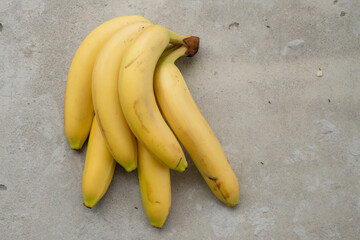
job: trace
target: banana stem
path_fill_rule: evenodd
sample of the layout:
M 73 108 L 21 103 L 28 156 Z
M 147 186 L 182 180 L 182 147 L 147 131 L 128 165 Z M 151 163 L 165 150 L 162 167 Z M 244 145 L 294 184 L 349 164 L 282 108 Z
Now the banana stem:
M 192 36 L 187 36 L 176 33 L 170 30 L 168 30 L 170 35 L 170 42 L 175 45 L 184 45 L 186 44 L 182 41 L 185 39 L 189 37 L 190 37 Z
M 168 63 L 172 63 L 172 64 L 179 58 L 183 56 L 187 56 L 188 54 L 188 48 L 185 46 L 181 46 L 176 49 L 173 48 L 168 50 L 165 52 L 163 54 L 160 60 L 159 59 L 159 63 L 163 63 L 164 62 Z
M 171 49 L 173 49 L 178 46 L 171 44 L 173 43 L 169 43 L 166 47 L 164 51 L 165 52 Z
M 171 43 L 175 45 L 183 45 L 187 47 L 187 56 L 190 57 L 194 56 L 197 52 L 198 51 L 200 38 L 195 36 L 186 36 L 178 34 L 170 30 L 169 29 L 170 39 L 170 43 Z

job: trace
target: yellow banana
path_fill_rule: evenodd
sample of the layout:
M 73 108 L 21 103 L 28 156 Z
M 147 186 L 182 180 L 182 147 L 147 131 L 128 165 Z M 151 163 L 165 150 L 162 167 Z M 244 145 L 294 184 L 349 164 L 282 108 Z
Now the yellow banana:
M 154 155 L 147 150 L 142 143 L 138 142 L 138 172 L 139 182 L 141 193 L 143 205 L 145 212 L 152 226 L 160 228 L 162 227 L 169 213 L 171 205 L 171 191 L 170 172 L 169 168 L 163 165 L 156 159 Z
M 82 189 L 83 201 L 85 206 L 91 208 L 101 199 L 106 192 L 111 182 L 113 176 L 116 163 L 108 150 L 102 134 L 97 122 L 95 116 L 92 125 L 87 149 L 82 181 Z
M 130 128 L 139 141 L 141 141 L 149 151 L 153 153 L 162 163 L 170 168 L 181 172 L 186 169 L 187 163 L 182 149 L 176 138 L 164 120 L 157 106 L 153 90 L 153 76 L 156 64 L 160 56 L 166 47 L 170 42 L 177 44 L 181 43 L 185 45 L 194 37 L 187 37 L 176 34 L 159 25 L 151 25 L 143 31 L 143 32 L 131 45 L 125 53 L 120 69 L 118 89 L 121 106 L 125 117 Z M 188 48 L 196 52 L 197 46 Z
M 93 71 L 92 90 L 93 101 L 95 113 L 100 127 L 104 135 L 108 147 L 115 160 L 129 172 L 137 168 L 137 151 L 136 140 L 128 126 L 121 109 L 118 91 L 118 77 L 122 58 L 126 49 L 134 39 L 151 23 L 147 22 L 140 22 L 129 25 L 123 28 L 114 34 L 106 43 L 98 55 Z
M 81 44 L 75 54 L 70 67 L 68 77 L 66 89 L 64 109 L 64 123 L 65 133 L 71 148 L 76 149 L 80 149 L 87 138 L 89 133 L 94 114 L 91 90 L 91 80 L 93 67 L 98 53 L 103 45 L 110 37 L 114 33 L 123 27 L 135 22 L 150 22 L 146 19 L 139 16 L 123 16 L 108 21 L 95 28 L 85 39 Z
M 154 76 L 154 87 L 156 98 L 160 108 L 169 124 L 175 133 L 179 140 L 184 146 L 190 155 L 193 161 L 210 188 L 217 197 L 219 199 L 227 205 L 231 207 L 238 203 L 239 193 L 239 187 L 237 179 L 223 150 L 218 140 L 198 108 L 191 95 L 181 73 L 174 63 L 179 57 L 187 55 L 187 48 L 182 46 L 171 53 L 162 57 L 159 61 L 156 68 Z

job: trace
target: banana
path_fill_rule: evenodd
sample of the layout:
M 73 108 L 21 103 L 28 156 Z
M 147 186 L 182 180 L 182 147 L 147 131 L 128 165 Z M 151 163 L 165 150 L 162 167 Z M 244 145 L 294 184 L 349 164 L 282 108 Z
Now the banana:
M 139 182 L 141 193 L 143 205 L 145 212 L 152 226 L 160 228 L 162 227 L 169 213 L 171 205 L 171 193 L 170 172 L 169 168 L 160 163 L 153 154 L 148 151 L 140 141 L 138 144 L 138 172 Z
M 161 54 L 169 43 L 187 45 L 191 52 L 195 54 L 198 46 L 194 45 L 189 46 L 195 37 L 187 37 L 176 34 L 159 25 L 151 25 L 143 31 L 143 32 L 131 45 L 125 53 L 120 69 L 118 87 L 121 106 L 125 117 L 130 128 L 139 141 L 141 141 L 149 151 L 153 153 L 162 163 L 170 168 L 181 172 L 185 170 L 187 166 L 187 162 L 182 149 L 176 138 L 164 120 L 157 106 L 153 90 L 153 77 L 156 64 Z
M 108 150 L 102 134 L 97 122 L 95 116 L 92 125 L 87 149 L 82 181 L 82 189 L 83 201 L 85 206 L 91 208 L 101 199 L 106 192 L 111 182 L 115 169 L 116 163 Z
M 239 193 L 239 185 L 235 174 L 232 169 L 223 149 L 218 140 L 198 108 L 190 93 L 181 73 L 174 63 L 179 57 L 188 55 L 186 47 L 182 46 L 169 54 L 165 54 L 159 61 L 156 68 L 154 76 L 154 91 L 160 108 L 169 124 L 182 144 L 188 152 L 202 176 L 216 197 L 230 207 L 234 206 L 238 203 Z
M 137 151 L 136 140 L 128 126 L 121 109 L 118 91 L 118 78 L 121 61 L 125 51 L 130 44 L 150 23 L 148 22 L 140 22 L 129 25 L 123 28 L 114 34 L 106 43 L 100 52 L 94 65 L 92 85 L 92 97 L 94 106 L 95 114 L 97 118 L 99 126 L 104 134 L 105 140 L 110 151 L 115 160 L 129 172 L 137 168 Z
M 148 20 L 139 16 L 123 16 L 108 21 L 95 28 L 85 39 L 81 44 L 75 54 L 69 70 L 65 96 L 64 111 L 64 123 L 65 133 L 71 148 L 76 149 L 81 149 L 88 136 L 93 118 L 94 114 L 91 90 L 91 80 L 93 67 L 98 53 L 103 45 L 110 37 L 114 33 L 123 27 L 133 23 L 139 22 L 148 23 Z

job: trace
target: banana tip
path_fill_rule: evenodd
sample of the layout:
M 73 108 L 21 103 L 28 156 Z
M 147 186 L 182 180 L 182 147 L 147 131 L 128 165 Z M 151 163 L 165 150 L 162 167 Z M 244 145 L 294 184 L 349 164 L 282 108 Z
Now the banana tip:
M 186 159 L 185 161 L 182 159 L 181 158 L 178 164 L 175 169 L 175 170 L 179 172 L 183 172 L 187 169 L 188 165 Z
M 238 202 L 239 202 L 238 198 L 231 200 L 225 202 L 225 203 L 227 206 L 232 208 L 238 206 Z
M 124 169 L 127 170 L 125 171 L 129 173 L 137 169 L 137 165 L 135 163 L 134 165 L 124 166 Z
M 70 146 L 73 150 L 81 150 L 81 149 L 83 145 L 83 143 L 81 142 L 69 142 Z
M 161 229 L 165 222 L 165 218 L 164 220 L 156 221 L 150 221 L 150 223 L 152 227 L 157 229 Z
M 227 206 L 232 208 L 237 206 L 238 205 L 237 201 L 236 203 L 228 203 L 226 204 Z
M 158 226 L 152 225 L 153 228 L 157 229 L 161 229 L 162 227 L 163 226 Z
M 92 209 L 92 207 L 88 206 L 84 203 L 82 204 L 87 208 Z

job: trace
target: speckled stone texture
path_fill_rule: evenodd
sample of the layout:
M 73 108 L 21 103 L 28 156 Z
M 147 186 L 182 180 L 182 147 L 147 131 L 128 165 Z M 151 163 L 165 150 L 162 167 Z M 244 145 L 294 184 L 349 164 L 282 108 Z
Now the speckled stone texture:
M 262 0 L 219 1 L 215 0 L 179 1 L 122 1 L 112 0 L 98 1 L 0 0 L 0 9 L 0 239 L 204 239 L 285 240 L 360 239 L 360 0 L 306 0 L 302 1 Z M 200 49 L 196 57 L 180 59 L 178 64 L 200 109 L 218 137 L 238 177 L 240 186 L 240 204 L 232 209 L 226 207 L 213 196 L 192 162 L 185 173 L 172 172 L 172 209 L 162 230 L 151 228 L 143 210 L 136 172 L 128 174 L 118 166 L 109 191 L 96 207 L 90 210 L 82 205 L 81 180 L 86 148 L 78 152 L 70 149 L 63 132 L 63 103 L 68 70 L 73 56 L 80 43 L 94 27 L 114 16 L 138 14 L 180 33 L 196 35 L 202 39 Z M 320 67 L 322 77 L 317 76 Z

